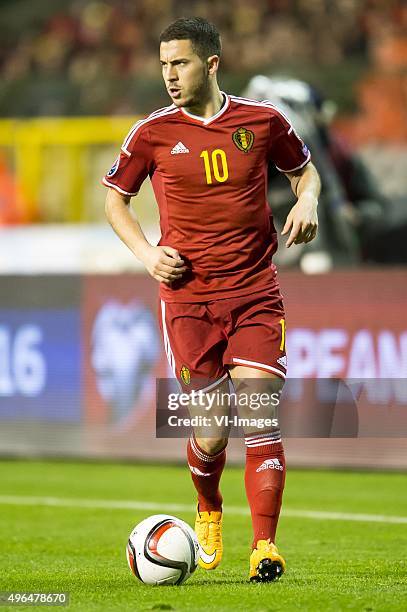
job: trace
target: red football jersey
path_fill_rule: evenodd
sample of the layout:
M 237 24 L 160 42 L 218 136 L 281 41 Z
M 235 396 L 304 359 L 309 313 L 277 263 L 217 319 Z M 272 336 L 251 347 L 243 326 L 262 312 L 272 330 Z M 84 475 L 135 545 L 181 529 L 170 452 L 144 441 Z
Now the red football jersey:
M 167 302 L 201 302 L 248 294 L 255 290 L 273 286 L 275 270 L 270 260 L 277 247 L 277 237 L 267 199 L 267 166 L 271 160 L 281 172 L 289 172 L 302 167 L 310 160 L 310 153 L 285 116 L 272 104 L 224 94 L 224 103 L 218 114 L 206 119 L 192 115 L 182 108 L 173 105 L 156 111 L 133 126 L 123 143 L 119 157 L 102 182 L 123 194 L 134 196 L 147 176 L 150 176 L 160 214 L 161 244 L 177 249 L 190 268 L 181 279 L 170 286 L 160 285 L 161 298 Z

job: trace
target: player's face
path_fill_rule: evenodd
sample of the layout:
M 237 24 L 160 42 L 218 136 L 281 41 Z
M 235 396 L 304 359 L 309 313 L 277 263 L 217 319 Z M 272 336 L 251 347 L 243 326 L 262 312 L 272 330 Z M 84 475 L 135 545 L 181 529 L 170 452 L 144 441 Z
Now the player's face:
M 173 102 L 177 106 L 193 106 L 200 102 L 208 90 L 208 63 L 204 62 L 194 51 L 190 40 L 175 40 L 167 42 L 162 42 L 160 48 L 160 61 L 162 68 L 162 72 L 166 88 Z

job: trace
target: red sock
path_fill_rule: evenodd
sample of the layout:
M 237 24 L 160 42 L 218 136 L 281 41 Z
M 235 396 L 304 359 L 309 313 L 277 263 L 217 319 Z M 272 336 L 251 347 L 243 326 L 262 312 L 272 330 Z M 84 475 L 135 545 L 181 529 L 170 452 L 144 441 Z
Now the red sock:
M 285 459 L 283 447 L 279 433 L 251 435 L 245 437 L 246 451 L 246 459 L 245 482 L 246 492 L 251 512 L 254 536 L 253 543 L 253 549 L 259 539 L 270 539 L 274 544 L 278 520 L 281 506 L 285 480 Z
M 193 482 L 198 494 L 198 506 L 200 511 L 217 511 L 221 510 L 223 499 L 219 489 L 219 484 L 222 472 L 225 464 L 226 456 L 225 448 L 213 455 L 206 454 L 198 445 L 194 437 L 191 437 L 188 442 L 187 451 L 188 464 L 190 469 Z

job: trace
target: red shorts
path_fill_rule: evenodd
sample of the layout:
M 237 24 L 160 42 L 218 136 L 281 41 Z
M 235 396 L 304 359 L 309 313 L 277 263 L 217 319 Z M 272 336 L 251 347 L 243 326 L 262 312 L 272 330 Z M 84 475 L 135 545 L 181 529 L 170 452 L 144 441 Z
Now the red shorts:
M 241 365 L 269 372 L 284 378 L 286 373 L 285 332 L 285 318 L 282 298 L 278 286 L 271 289 L 244 296 L 217 300 L 203 303 L 166 303 L 161 300 L 160 309 L 160 324 L 166 353 L 172 371 L 184 389 L 205 388 L 228 376 L 228 366 Z

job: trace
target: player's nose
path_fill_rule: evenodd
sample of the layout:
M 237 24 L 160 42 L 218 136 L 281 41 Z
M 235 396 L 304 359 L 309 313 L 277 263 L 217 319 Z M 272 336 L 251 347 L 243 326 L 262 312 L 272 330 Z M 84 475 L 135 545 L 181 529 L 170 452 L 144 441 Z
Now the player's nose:
M 167 82 L 171 83 L 175 81 L 178 77 L 176 69 L 177 68 L 173 66 L 169 66 L 166 71 L 165 77 Z

